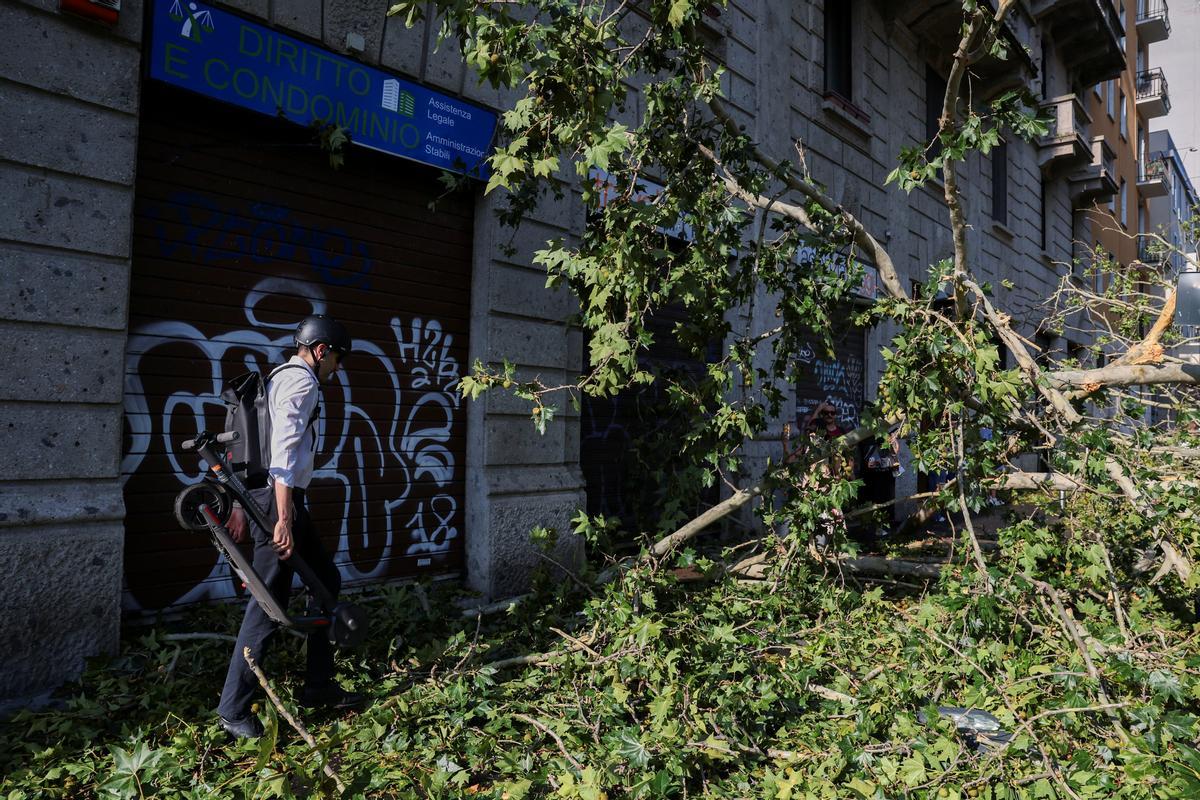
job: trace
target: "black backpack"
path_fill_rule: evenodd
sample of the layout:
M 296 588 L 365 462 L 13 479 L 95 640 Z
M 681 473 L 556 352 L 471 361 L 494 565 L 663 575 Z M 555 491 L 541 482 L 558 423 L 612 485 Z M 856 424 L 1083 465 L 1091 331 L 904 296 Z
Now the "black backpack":
M 228 457 L 233 470 L 248 488 L 266 487 L 270 460 L 271 423 L 268 401 L 267 384 L 277 373 L 289 368 L 305 368 L 298 364 L 288 363 L 272 369 L 265 380 L 259 372 L 248 372 L 229 381 L 220 397 L 227 405 L 224 431 L 237 431 L 239 438 L 228 446 Z M 320 408 L 319 403 L 307 425 L 311 428 L 319 416 Z

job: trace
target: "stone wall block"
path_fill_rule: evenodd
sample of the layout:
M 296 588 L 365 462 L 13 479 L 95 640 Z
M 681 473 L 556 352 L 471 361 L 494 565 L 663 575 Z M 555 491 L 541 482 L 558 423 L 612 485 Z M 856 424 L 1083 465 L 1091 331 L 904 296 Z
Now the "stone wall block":
M 322 35 L 322 0 L 274 0 L 273 22 L 281 27 L 296 33 L 315 39 L 320 39 Z
M 547 465 L 495 466 L 486 468 L 485 473 L 492 497 L 518 496 L 582 491 L 582 477 L 578 468 L 570 465 L 556 464 Z
M 388 17 L 385 23 L 382 43 L 381 66 L 386 69 L 400 73 L 414 80 L 420 80 L 421 76 L 425 37 L 425 21 L 417 22 L 410 28 L 406 26 L 404 18 L 400 16 Z
M 437 40 L 441 21 L 441 16 L 432 19 L 426 27 L 427 49 L 423 80 L 430 85 L 451 94 L 461 94 L 464 86 L 464 77 L 467 70 L 462 53 L 454 39 Z
M 132 189 L 54 174 L 47 174 L 3 164 L 0 168 L 0 206 L 6 210 L 0 217 L 0 238 L 113 256 L 128 256 L 130 247 L 130 229 L 133 193 Z
M 564 412 L 571 411 L 571 416 L 563 416 L 564 428 L 564 461 L 568 463 L 578 463 L 581 455 L 581 421 L 577 412 L 573 412 L 568 405 Z
M 724 56 L 723 62 L 726 68 L 735 72 L 744 79 L 754 81 L 758 71 L 758 56 L 750 46 L 733 37 L 727 37 L 725 41 Z
M 568 332 L 565 325 L 533 322 L 503 318 L 489 319 L 488 352 L 483 356 L 489 361 L 500 362 L 506 358 L 531 368 L 561 368 L 567 361 Z
M 578 310 L 578 305 L 573 295 L 563 288 L 553 289 L 546 287 L 546 276 L 545 271 L 495 265 L 496 279 L 492 283 L 492 307 L 494 311 L 519 315 L 536 313 L 538 317 L 554 321 L 564 321 Z
M 4 143 L 4 157 L 9 160 L 125 185 L 133 184 L 137 128 L 137 119 L 129 114 L 82 105 L 69 99 L 16 84 L 0 84 L 0 107 L 7 110 L 0 118 L 0 142 Z
M 78 676 L 82 671 L 87 657 L 116 652 L 120 625 L 120 590 L 122 570 L 123 526 L 119 523 L 92 523 L 63 526 L 33 527 L 0 531 L 0 579 L 5 587 L 0 606 L 0 635 L 5 643 L 5 667 L 0 672 L 0 699 L 30 696 Z
M 128 264 L 70 255 L 64 253 L 10 248 L 0 250 L 0 274 L 6 277 L 0 284 L 0 319 L 45 322 L 119 330 L 125 328 L 129 278 Z
M 487 422 L 487 441 L 484 463 L 489 466 L 563 463 L 565 450 L 565 429 L 563 420 L 556 420 L 547 425 L 545 434 L 539 434 L 528 416 L 504 417 L 492 415 Z
M 27 6 L 0 4 L 0 77 L 118 110 L 132 113 L 137 110 L 140 55 L 138 48 L 117 38 L 101 27 L 47 14 Z
M 347 34 L 355 34 L 362 37 L 364 48 L 361 54 L 349 52 L 350 56 L 370 62 L 376 62 L 381 49 L 388 4 L 361 0 L 325 0 L 323 17 L 324 23 L 323 40 L 327 48 L 340 53 L 347 53 Z
M 270 15 L 270 4 L 269 0 L 220 0 L 220 4 L 236 11 L 239 11 L 262 20 L 268 20 Z
M 567 350 L 568 360 L 566 366 L 568 370 L 578 374 L 582 373 L 585 365 L 590 363 L 588 355 L 584 350 L 584 333 L 580 328 L 570 327 L 567 333 Z
M 530 543 L 529 531 L 538 526 L 556 529 L 557 545 L 550 556 L 560 563 L 572 567 L 579 563 L 583 554 L 583 541 L 572 532 L 571 518 L 583 502 L 582 492 L 558 495 L 544 495 L 491 501 L 488 533 L 491 543 L 490 561 L 492 565 L 503 565 L 502 569 L 492 568 L 488 585 L 476 587 L 491 597 L 507 597 L 526 591 L 535 569 L 549 568 Z
M 35 476 L 41 479 L 61 479 L 112 478 L 119 473 L 122 411 L 120 407 L 67 404 L 44 404 L 0 402 L 0 451 L 6 455 L 0 463 L 0 480 L 20 480 Z
M 531 403 L 516 396 L 512 391 L 496 388 L 481 396 L 476 402 L 485 403 L 488 415 L 495 415 L 521 417 L 528 421 L 530 430 L 534 429 L 529 415 L 532 409 Z M 539 379 L 548 385 L 559 385 L 577 380 L 577 373 L 554 369 L 538 369 L 520 366 L 515 371 L 515 380 L 520 381 L 529 381 Z M 579 415 L 571 406 L 568 399 L 565 395 L 547 398 L 547 403 L 556 407 L 555 418 Z
M 727 72 L 728 84 L 726 90 L 730 102 L 750 118 L 753 118 L 757 95 L 757 91 L 754 83 L 732 72 Z
M 123 394 L 124 332 L 37 325 L 0 321 L 0 339 L 23 367 L 0 383 L 0 400 L 18 400 L 120 404 Z
M 547 247 L 547 242 L 560 239 L 569 240 L 569 230 L 564 226 L 554 226 L 545 224 L 539 221 L 529 219 L 522 222 L 521 226 L 514 232 L 509 228 L 500 227 L 497 222 L 497 240 L 505 244 L 511 244 L 515 251 L 513 256 L 497 254 L 497 258 L 507 263 L 520 265 L 544 273 L 544 267 L 533 262 L 535 253 Z M 566 212 L 558 212 L 564 222 L 572 217 Z M 578 207 L 575 203 L 563 201 L 564 206 Z
M 47 525 L 81 521 L 91 522 L 123 520 L 125 512 L 121 483 L 115 480 L 102 481 L 27 481 L 0 485 L 0 528 L 20 526 Z M 0 540 L 6 534 L 0 533 Z
M 733 4 L 729 4 L 722 12 L 719 19 L 706 23 L 711 27 L 719 31 L 724 31 L 727 38 L 738 39 L 744 42 L 755 42 L 760 39 L 759 32 L 760 26 L 763 22 L 763 16 L 756 16 L 755 11 L 762 12 L 761 8 L 757 3 L 753 9 L 744 7 L 740 8 Z M 786 4 L 792 6 L 801 4 Z

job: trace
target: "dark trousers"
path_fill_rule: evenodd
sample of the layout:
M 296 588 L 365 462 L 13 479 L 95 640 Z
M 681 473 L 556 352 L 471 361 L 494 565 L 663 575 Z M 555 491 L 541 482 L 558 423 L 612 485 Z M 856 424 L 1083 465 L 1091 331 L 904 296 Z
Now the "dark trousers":
M 243 658 L 244 648 L 249 647 L 256 664 L 263 667 L 269 642 L 278 626 L 263 610 L 255 598 L 251 598 L 248 603 L 229 667 L 217 712 L 227 719 L 239 719 L 247 716 L 253 698 L 259 689 L 259 682 Z M 279 520 L 272 487 L 250 491 L 251 495 L 267 512 L 269 529 L 265 531 L 250 520 L 249 527 L 253 540 L 253 567 L 279 604 L 286 609 L 295 571 L 287 561 L 279 559 L 272 545 L 274 524 Z M 301 556 L 333 596 L 337 596 L 341 583 L 340 574 L 319 539 L 306 506 L 303 490 L 292 490 L 295 511 L 292 529 L 294 553 Z M 325 631 L 319 630 L 308 635 L 306 681 L 308 686 L 317 687 L 329 684 L 334 676 L 333 649 Z

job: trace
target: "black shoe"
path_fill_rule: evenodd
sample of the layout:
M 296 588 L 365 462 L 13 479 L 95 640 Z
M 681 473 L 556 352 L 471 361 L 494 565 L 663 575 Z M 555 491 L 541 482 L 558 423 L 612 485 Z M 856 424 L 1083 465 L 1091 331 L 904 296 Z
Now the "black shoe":
M 346 691 L 336 684 L 332 683 L 317 687 L 305 686 L 300 695 L 300 704 L 306 707 L 319 707 L 333 709 L 344 709 L 354 707 L 362 704 L 366 698 L 363 694 Z
M 235 738 L 255 739 L 261 737 L 264 731 L 262 723 L 256 716 L 252 715 L 239 719 L 231 720 L 219 715 L 218 720 L 220 727 Z

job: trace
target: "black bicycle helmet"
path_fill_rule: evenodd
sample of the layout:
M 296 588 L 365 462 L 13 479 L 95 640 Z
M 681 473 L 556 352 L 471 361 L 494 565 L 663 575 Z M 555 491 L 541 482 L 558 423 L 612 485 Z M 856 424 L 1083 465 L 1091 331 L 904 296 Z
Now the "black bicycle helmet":
M 351 352 L 352 341 L 345 327 L 331 317 L 322 314 L 307 316 L 298 325 L 294 335 L 294 340 L 297 347 L 306 346 L 311 348 L 320 343 L 326 344 L 343 358 L 347 357 Z

